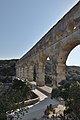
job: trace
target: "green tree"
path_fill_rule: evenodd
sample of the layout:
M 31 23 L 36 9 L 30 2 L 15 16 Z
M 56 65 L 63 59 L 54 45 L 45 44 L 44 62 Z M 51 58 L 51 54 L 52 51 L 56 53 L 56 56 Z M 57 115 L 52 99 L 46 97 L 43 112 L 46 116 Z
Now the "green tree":
M 72 116 L 71 117 L 75 120 L 80 120 L 80 82 L 75 80 L 73 81 L 71 81 L 65 80 L 61 82 L 59 87 L 56 89 L 55 88 L 55 92 L 53 88 L 52 94 L 52 98 L 54 97 L 58 98 L 56 97 L 60 97 L 64 99 L 66 108 L 66 112 L 65 110 L 66 115 Z M 65 114 L 64 115 L 65 117 Z
M 27 84 L 26 84 L 20 80 L 15 79 L 12 86 L 11 86 L 1 94 L 0 95 L 0 120 L 6 120 L 6 112 L 9 111 L 13 110 L 14 112 L 17 108 L 18 109 L 22 107 L 24 107 L 24 99 L 25 100 L 30 99 L 31 96 L 32 98 L 31 93 L 32 93 L 31 90 L 31 86 Z M 19 102 L 22 102 L 23 104 L 19 104 Z

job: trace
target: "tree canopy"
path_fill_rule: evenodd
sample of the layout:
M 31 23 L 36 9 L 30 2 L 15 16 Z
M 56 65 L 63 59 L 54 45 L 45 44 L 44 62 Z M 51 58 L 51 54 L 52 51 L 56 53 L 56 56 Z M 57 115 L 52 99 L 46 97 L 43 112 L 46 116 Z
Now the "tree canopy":
M 71 117 L 75 120 L 80 120 L 80 80 L 76 81 L 78 80 L 64 80 L 59 83 L 60 85 L 58 87 L 58 88 L 52 90 L 52 98 L 55 97 L 56 98 L 60 97 L 64 99 L 65 103 L 66 110 L 64 111 L 66 111 L 66 115 Z M 66 120 L 65 118 L 64 120 Z
M 25 83 L 20 80 L 15 79 L 13 82 L 13 84 L 9 86 L 10 87 L 3 92 L 2 93 L 1 95 L 0 93 L 0 120 L 6 120 L 6 112 L 9 111 L 13 110 L 13 111 L 21 107 L 21 105 L 17 103 L 22 102 L 24 103 L 24 101 L 31 98 L 32 96 L 31 86 Z M 23 105 L 24 107 L 24 104 Z

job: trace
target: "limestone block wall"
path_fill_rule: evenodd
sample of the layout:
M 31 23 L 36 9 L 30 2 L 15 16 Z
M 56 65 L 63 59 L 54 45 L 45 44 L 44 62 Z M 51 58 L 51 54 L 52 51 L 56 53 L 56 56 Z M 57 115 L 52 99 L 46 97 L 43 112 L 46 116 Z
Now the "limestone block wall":
M 80 44 L 80 0 L 63 18 L 59 21 L 58 21 L 56 25 L 51 28 L 35 45 L 35 46 L 29 51 L 17 62 L 16 67 L 16 76 L 22 79 L 28 79 L 29 81 L 33 81 L 34 75 L 34 69 L 35 67 L 36 74 L 36 78 L 37 85 L 41 85 L 39 86 L 45 85 L 45 64 L 48 57 L 51 59 L 53 68 L 53 78 L 56 82 L 55 81 L 56 86 L 61 80 L 65 79 L 66 65 L 66 61 L 69 54 L 73 48 Z

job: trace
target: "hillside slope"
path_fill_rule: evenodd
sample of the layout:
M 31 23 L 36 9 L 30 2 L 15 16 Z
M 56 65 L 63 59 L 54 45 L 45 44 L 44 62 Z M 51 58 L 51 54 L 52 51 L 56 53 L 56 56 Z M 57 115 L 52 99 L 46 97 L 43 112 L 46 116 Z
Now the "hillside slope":
M 16 67 L 16 61 L 17 63 L 18 59 L 14 59 L 10 60 L 0 60 L 0 82 L 8 82 L 5 80 L 10 80 L 8 79 L 12 77 L 10 76 L 16 76 L 16 70 L 15 65 Z

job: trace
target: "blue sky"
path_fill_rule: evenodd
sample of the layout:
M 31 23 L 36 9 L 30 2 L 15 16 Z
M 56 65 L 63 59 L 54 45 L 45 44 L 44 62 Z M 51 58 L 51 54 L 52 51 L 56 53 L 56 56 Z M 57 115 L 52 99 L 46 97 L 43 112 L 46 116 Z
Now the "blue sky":
M 61 19 L 63 15 L 69 11 L 79 0 L 0 0 L 0 59 L 7 59 L 16 58 L 20 58 L 36 43 L 51 27 L 55 25 L 55 23 Z
M 79 45 L 73 49 L 69 55 L 66 62 L 67 65 L 71 65 L 80 66 L 80 45 Z

